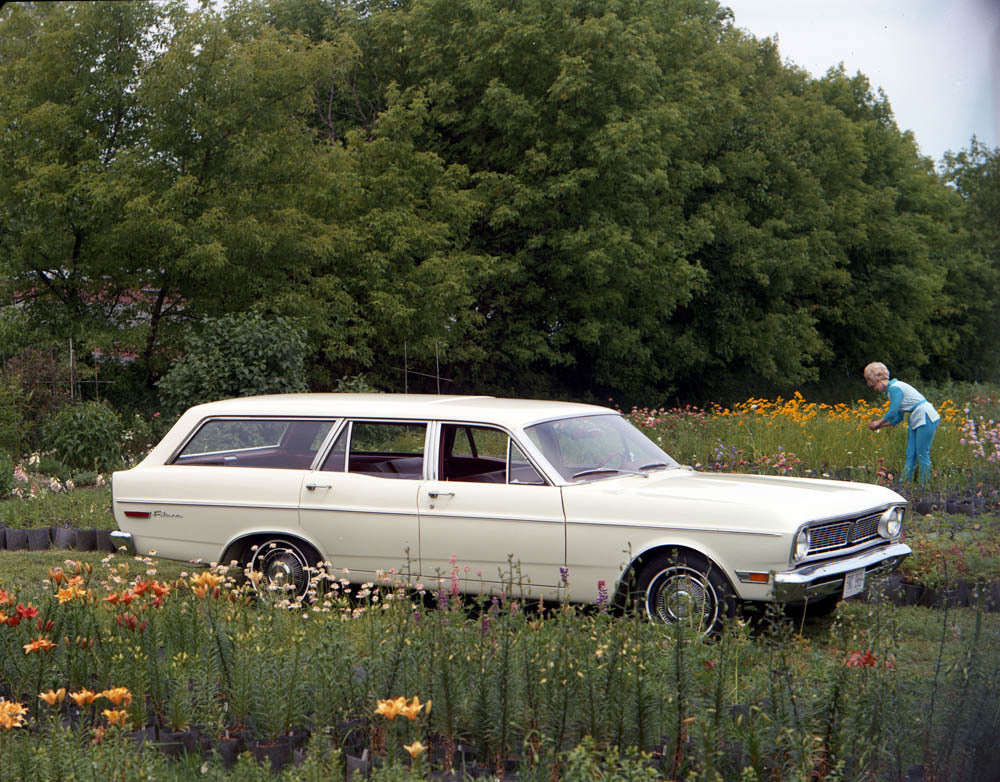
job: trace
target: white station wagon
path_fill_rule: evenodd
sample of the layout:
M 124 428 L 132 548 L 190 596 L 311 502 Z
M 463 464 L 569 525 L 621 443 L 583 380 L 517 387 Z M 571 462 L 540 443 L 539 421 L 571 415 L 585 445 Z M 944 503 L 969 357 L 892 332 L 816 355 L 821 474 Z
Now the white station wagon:
M 192 407 L 138 466 L 113 476 L 114 539 L 136 553 L 207 562 L 238 562 L 261 572 L 263 583 L 290 582 L 300 594 L 308 587 L 308 569 L 318 565 L 353 582 L 370 581 L 377 572 L 394 570 L 430 584 L 450 574 L 457 558 L 467 590 L 497 591 L 511 580 L 511 562 L 533 596 L 599 603 L 608 594 L 620 604 L 633 600 L 655 621 L 686 620 L 707 631 L 736 612 L 740 601 L 777 601 L 828 607 L 863 590 L 874 573 L 892 571 L 911 550 L 901 539 L 906 502 L 892 490 L 874 485 L 826 480 L 699 472 L 678 463 L 614 410 L 583 404 L 467 396 L 364 394 L 295 394 L 231 399 Z

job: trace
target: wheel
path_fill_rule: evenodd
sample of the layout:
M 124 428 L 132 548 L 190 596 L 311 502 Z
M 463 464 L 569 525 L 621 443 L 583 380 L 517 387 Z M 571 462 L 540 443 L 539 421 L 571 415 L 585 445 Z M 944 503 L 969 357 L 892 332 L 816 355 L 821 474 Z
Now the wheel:
M 248 565 L 249 569 L 260 573 L 260 579 L 255 582 L 259 591 L 266 590 L 273 586 L 286 590 L 294 597 L 303 597 L 309 588 L 311 578 L 318 562 L 318 557 L 312 548 L 299 542 L 293 542 L 285 538 L 277 537 L 251 547 Z
M 724 619 L 736 616 L 736 597 L 728 581 L 718 567 L 699 555 L 689 552 L 673 552 L 655 557 L 642 567 L 633 593 L 635 600 L 651 621 L 670 624 L 680 621 L 703 635 L 719 630 Z

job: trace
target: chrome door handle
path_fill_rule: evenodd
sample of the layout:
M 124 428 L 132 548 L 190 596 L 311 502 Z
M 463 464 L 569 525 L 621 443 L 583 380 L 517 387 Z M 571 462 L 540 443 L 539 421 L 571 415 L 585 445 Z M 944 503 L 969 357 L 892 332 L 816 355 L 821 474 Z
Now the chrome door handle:
M 305 485 L 305 489 L 312 491 L 318 488 L 327 489 L 331 489 L 332 485 L 327 484 L 325 485 L 310 483 Z
M 443 492 L 432 490 L 428 492 L 429 497 L 436 498 L 442 496 L 455 496 L 455 492 Z

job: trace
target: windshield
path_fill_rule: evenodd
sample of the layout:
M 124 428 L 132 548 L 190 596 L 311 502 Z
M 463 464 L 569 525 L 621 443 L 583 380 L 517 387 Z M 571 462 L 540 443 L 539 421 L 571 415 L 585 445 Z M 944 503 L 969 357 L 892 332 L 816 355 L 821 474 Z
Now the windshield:
M 526 432 L 548 461 L 565 480 L 588 480 L 628 473 L 647 474 L 655 470 L 679 467 L 678 463 L 653 443 L 650 439 L 619 415 L 608 414 L 568 418 L 527 427 Z

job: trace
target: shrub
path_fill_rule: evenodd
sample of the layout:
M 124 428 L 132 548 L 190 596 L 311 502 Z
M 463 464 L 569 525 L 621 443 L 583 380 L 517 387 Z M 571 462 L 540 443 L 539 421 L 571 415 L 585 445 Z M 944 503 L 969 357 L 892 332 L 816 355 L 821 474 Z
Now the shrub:
M 121 421 L 117 413 L 105 404 L 93 401 L 87 401 L 62 408 L 46 423 L 45 432 L 48 449 L 52 449 L 59 460 L 70 468 L 103 471 L 111 470 L 120 462 L 122 450 L 121 444 L 123 434 Z
M 4 451 L 0 449 L 0 499 L 6 498 L 14 487 L 14 463 L 10 456 Z
M 32 472 L 49 477 L 55 477 L 62 481 L 72 477 L 72 470 L 58 459 L 50 455 L 42 455 L 32 464 L 29 460 L 29 465 Z
M 279 317 L 268 320 L 260 313 L 241 313 L 202 320 L 197 333 L 189 338 L 184 355 L 160 381 L 159 388 L 163 401 L 170 410 L 179 412 L 195 404 L 225 398 L 274 393 L 307 391 L 305 365 L 308 350 L 304 331 L 295 327 L 286 319 Z
M 355 375 L 345 376 L 337 380 L 334 388 L 335 392 L 342 393 L 378 393 L 378 389 L 370 383 L 365 374 L 361 373 Z

